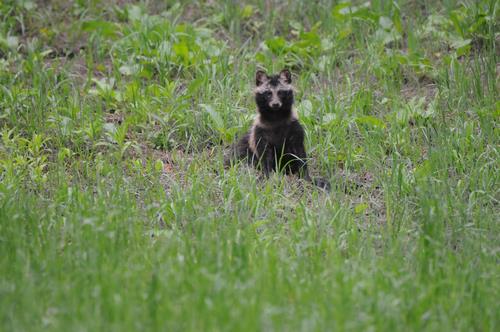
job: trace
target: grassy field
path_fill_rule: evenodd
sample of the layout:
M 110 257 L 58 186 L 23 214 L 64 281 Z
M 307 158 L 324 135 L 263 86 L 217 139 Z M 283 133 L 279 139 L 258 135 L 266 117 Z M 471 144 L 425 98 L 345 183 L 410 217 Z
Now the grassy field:
M 220 1 L 54 1 L 2 0 L 0 4 L 0 331 L 123 331 L 132 330 L 197 331 L 494 331 L 500 330 L 500 101 L 500 2 L 495 0 L 461 1 L 446 0 L 352 1 Z M 257 68 L 275 72 L 290 67 L 297 91 L 296 108 L 306 130 L 311 172 L 331 180 L 333 190 L 328 194 L 297 178 L 276 174 L 267 181 L 259 172 L 241 164 L 225 170 L 222 157 L 230 144 L 247 130 L 256 111 L 252 93 Z

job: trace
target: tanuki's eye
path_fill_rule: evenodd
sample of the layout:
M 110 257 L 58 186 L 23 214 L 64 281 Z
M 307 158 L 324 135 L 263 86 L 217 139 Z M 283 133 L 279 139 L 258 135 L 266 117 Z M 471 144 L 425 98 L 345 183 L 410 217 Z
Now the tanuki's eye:
M 263 93 L 264 97 L 268 98 L 271 97 L 272 93 L 271 91 L 266 91 Z
M 289 90 L 279 90 L 278 92 L 278 96 L 282 98 L 287 96 L 291 93 L 290 92 Z

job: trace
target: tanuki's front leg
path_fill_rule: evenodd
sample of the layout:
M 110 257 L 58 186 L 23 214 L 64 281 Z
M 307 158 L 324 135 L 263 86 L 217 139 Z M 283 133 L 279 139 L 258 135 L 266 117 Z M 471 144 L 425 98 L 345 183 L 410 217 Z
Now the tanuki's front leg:
M 256 147 L 256 154 L 258 158 L 258 162 L 260 165 L 266 177 L 269 177 L 270 173 L 274 170 L 275 166 L 275 160 L 274 149 L 268 145 L 269 144 L 263 142 L 259 142 Z
M 262 168 L 264 173 L 266 177 L 269 177 L 271 172 L 275 169 L 275 156 L 274 149 L 268 147 L 263 151 L 261 161 Z

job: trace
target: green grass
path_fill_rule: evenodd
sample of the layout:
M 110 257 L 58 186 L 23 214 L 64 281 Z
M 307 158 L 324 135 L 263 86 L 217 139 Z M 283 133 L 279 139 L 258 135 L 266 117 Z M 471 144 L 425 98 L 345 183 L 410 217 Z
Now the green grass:
M 356 1 L 352 3 L 254 0 L 242 5 L 235 1 L 130 2 L 126 1 L 0 1 L 0 331 L 113 331 L 136 330 L 210 331 L 327 331 L 332 330 L 423 331 L 498 331 L 500 327 L 500 230 L 499 31 L 500 3 L 495 0 L 467 1 Z M 312 173 L 330 179 L 333 190 L 327 194 L 296 178 L 276 174 L 266 181 L 259 172 L 242 165 L 223 169 L 224 149 L 247 130 L 256 111 L 251 93 L 257 67 L 275 72 L 286 66 L 292 70 L 297 91 L 296 106 L 307 133 L 306 142 Z

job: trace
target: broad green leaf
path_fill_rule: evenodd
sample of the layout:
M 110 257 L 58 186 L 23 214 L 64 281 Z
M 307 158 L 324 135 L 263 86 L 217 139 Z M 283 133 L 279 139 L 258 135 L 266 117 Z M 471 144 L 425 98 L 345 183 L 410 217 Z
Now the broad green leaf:
M 139 70 L 139 65 L 122 65 L 119 69 L 120 73 L 126 76 L 128 76 L 136 74 Z
M 115 37 L 117 34 L 119 30 L 119 25 L 118 25 L 114 23 L 105 21 L 94 20 L 92 21 L 86 21 L 82 23 L 82 29 L 83 31 L 92 32 L 97 32 L 106 37 Z
M 354 211 L 357 214 L 361 214 L 365 212 L 368 208 L 369 207 L 367 203 L 360 203 L 355 206 Z
M 392 21 L 389 17 L 383 16 L 382 15 L 379 19 L 379 24 L 382 28 L 386 30 L 390 30 L 393 26 L 393 22 Z
M 305 99 L 299 104 L 297 108 L 299 113 L 299 116 L 302 115 L 306 117 L 310 116 L 313 107 L 311 101 L 307 99 Z
M 141 7 L 136 5 L 131 5 L 127 7 L 128 19 L 131 21 L 138 21 L 142 19 L 143 13 Z
M 360 116 L 362 117 L 358 117 L 355 119 L 356 123 L 360 124 L 364 124 L 369 125 L 373 127 L 382 129 L 386 128 L 386 124 L 380 119 L 373 116 Z
M 185 65 L 189 64 L 189 50 L 187 44 L 183 41 L 173 45 L 173 50 L 176 55 L 180 58 L 181 58 Z
M 282 53 L 284 51 L 286 44 L 286 42 L 284 38 L 282 37 L 277 37 L 270 39 L 266 40 L 265 44 L 273 53 L 278 54 Z
M 247 19 L 251 17 L 253 15 L 254 11 L 254 7 L 251 5 L 247 5 L 242 9 L 241 14 L 242 18 Z
M 213 107 L 213 106 L 205 104 L 199 104 L 199 106 L 203 108 L 209 115 L 217 130 L 219 131 L 223 129 L 224 128 L 224 124 L 223 120 L 221 116 Z

